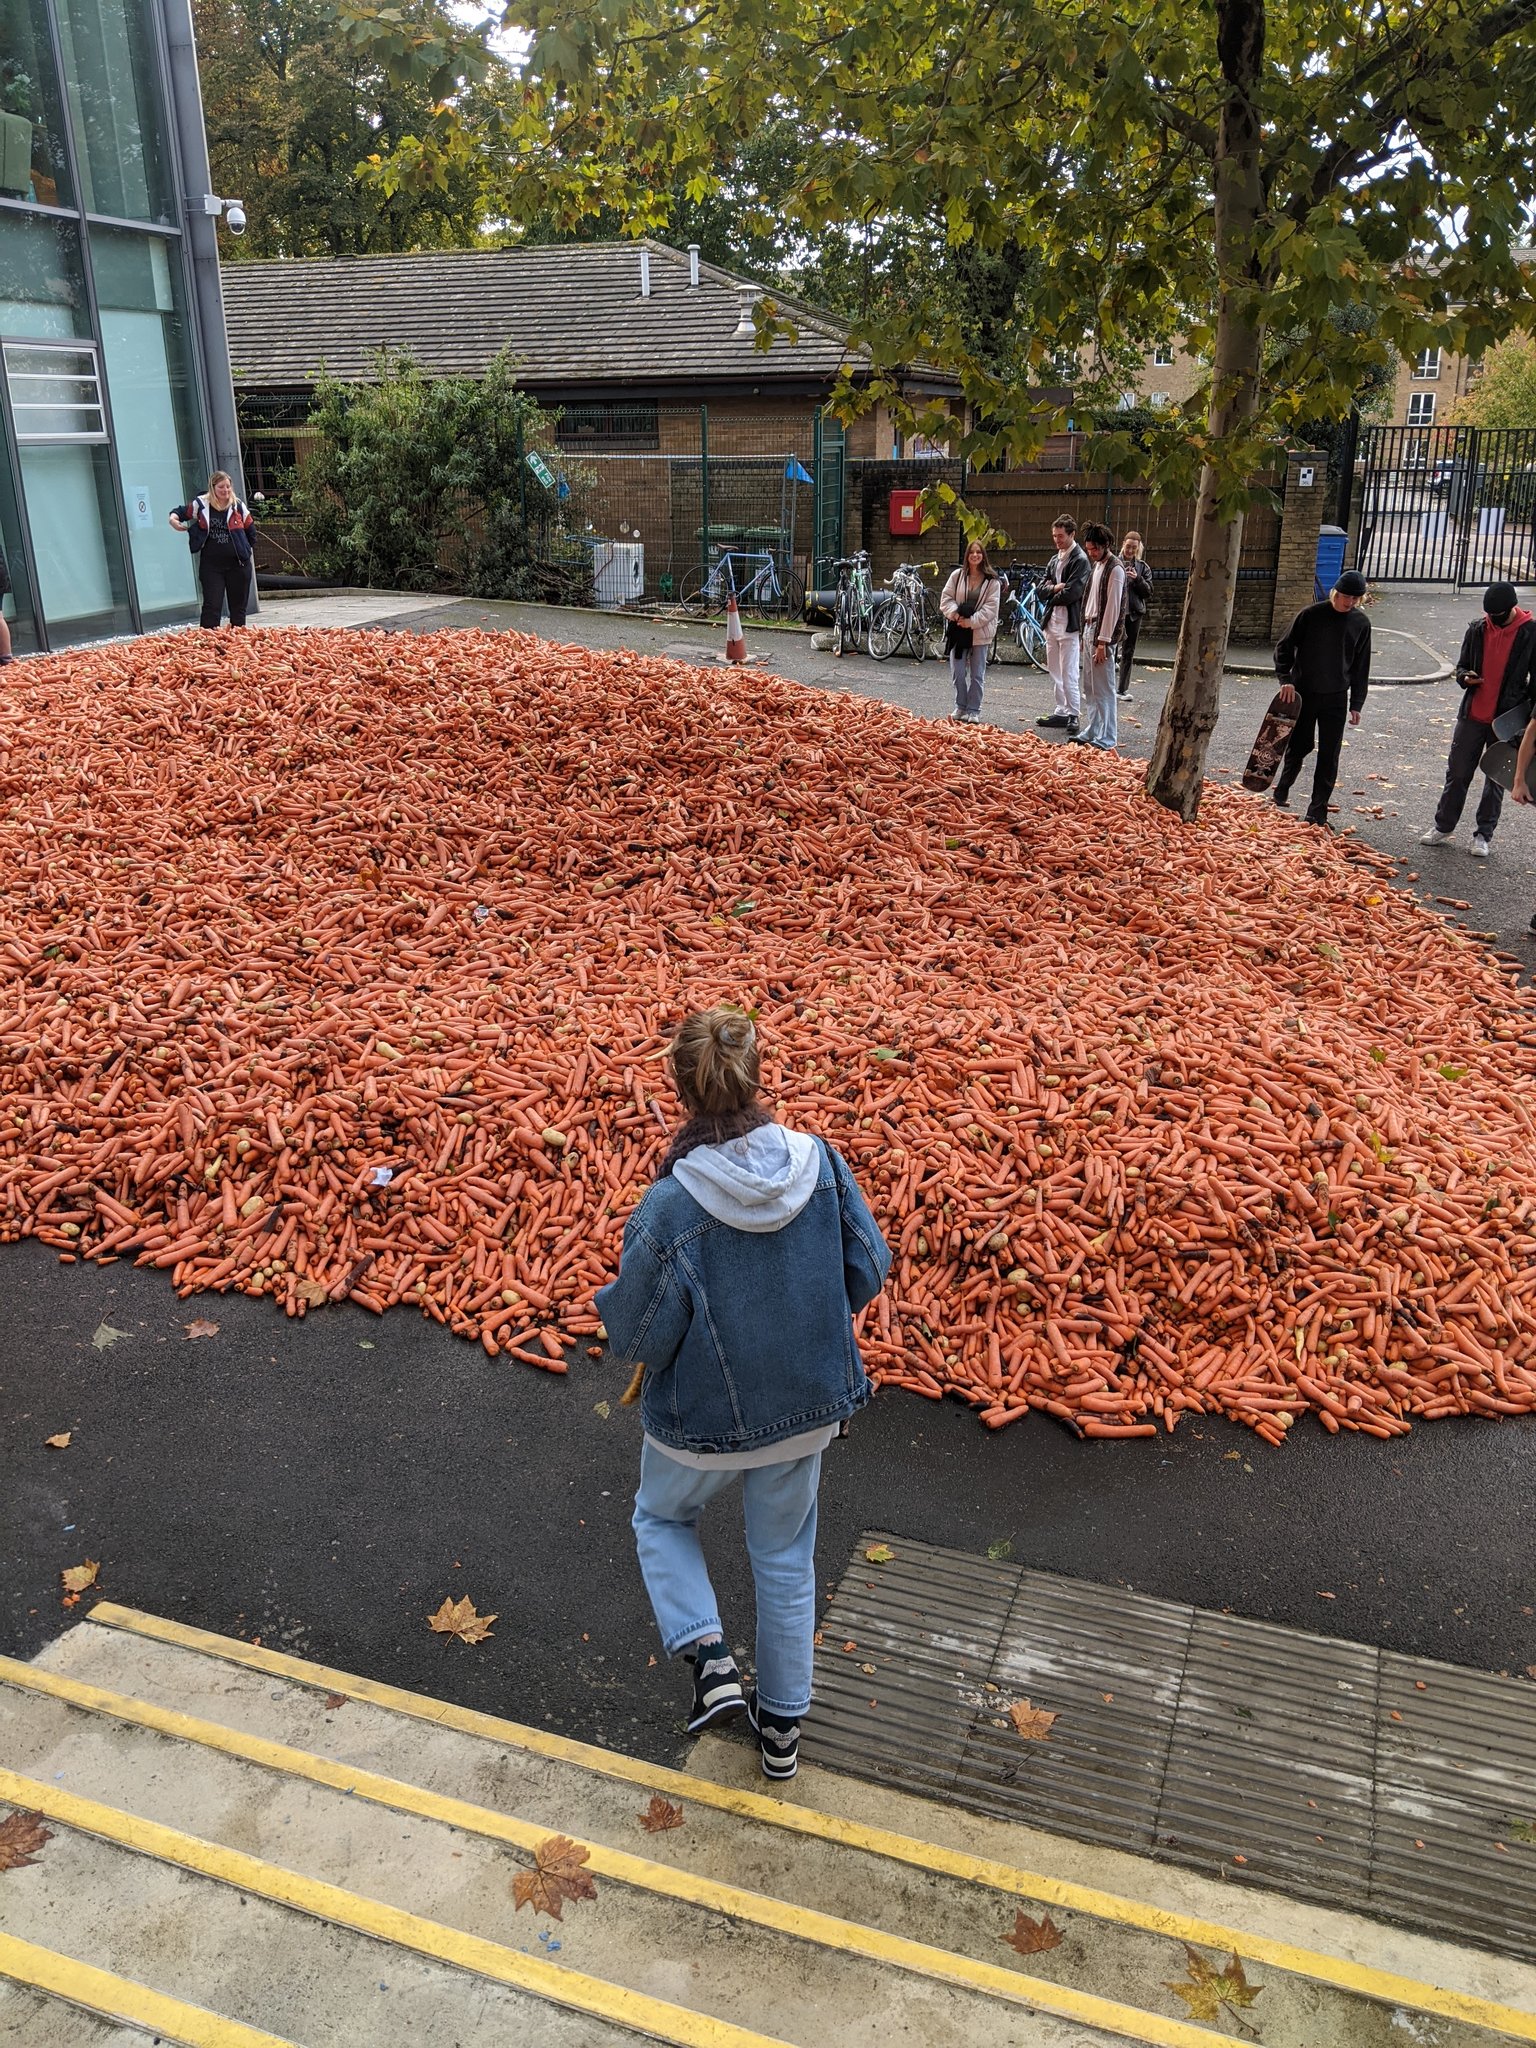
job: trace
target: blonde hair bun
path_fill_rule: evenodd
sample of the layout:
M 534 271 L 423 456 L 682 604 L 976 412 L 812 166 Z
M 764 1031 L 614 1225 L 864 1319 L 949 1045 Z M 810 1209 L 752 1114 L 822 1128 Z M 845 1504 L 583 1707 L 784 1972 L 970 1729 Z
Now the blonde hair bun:
M 722 1005 L 688 1016 L 678 1028 L 669 1049 L 669 1062 L 678 1091 L 690 1109 L 708 1116 L 724 1116 L 752 1107 L 760 1084 L 758 1037 L 753 1019 L 739 1008 Z

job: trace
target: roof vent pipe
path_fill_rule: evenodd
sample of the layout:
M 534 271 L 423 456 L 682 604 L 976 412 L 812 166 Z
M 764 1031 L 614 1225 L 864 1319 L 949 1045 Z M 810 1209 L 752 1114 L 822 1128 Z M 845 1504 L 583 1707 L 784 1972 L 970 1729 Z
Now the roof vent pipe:
M 640 294 L 642 298 L 649 298 L 651 294 L 650 259 L 649 251 L 642 248 L 640 252 Z
M 689 270 L 689 288 L 694 289 L 698 288 L 700 281 L 700 244 L 688 244 Z
M 759 288 L 755 286 L 738 286 L 739 308 L 738 325 L 733 338 L 756 338 L 755 310 L 760 296 Z

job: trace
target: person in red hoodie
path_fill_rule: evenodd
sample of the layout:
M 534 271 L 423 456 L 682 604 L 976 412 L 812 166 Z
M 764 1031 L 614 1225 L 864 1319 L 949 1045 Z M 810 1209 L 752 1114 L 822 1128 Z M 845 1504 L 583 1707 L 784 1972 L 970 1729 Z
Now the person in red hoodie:
M 1484 598 L 1484 616 L 1467 628 L 1455 673 L 1464 693 L 1455 724 L 1443 789 L 1432 826 L 1421 837 L 1420 844 L 1435 846 L 1451 843 L 1472 782 L 1488 746 L 1500 737 L 1518 737 L 1514 732 L 1496 733 L 1494 724 L 1509 725 L 1523 708 L 1529 717 L 1533 659 L 1536 655 L 1536 619 L 1519 604 L 1515 585 L 1502 581 L 1489 585 Z M 1503 803 L 1503 789 L 1487 776 L 1476 812 L 1470 850 L 1473 857 L 1487 859 Z

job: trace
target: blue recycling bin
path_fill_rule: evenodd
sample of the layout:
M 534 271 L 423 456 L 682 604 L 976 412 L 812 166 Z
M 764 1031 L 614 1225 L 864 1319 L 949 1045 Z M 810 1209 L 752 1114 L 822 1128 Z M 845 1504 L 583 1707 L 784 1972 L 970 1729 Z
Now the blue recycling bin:
M 1315 597 L 1319 600 L 1325 598 L 1334 587 L 1344 567 L 1348 536 L 1345 529 L 1334 525 L 1323 525 L 1319 531 L 1315 561 Z

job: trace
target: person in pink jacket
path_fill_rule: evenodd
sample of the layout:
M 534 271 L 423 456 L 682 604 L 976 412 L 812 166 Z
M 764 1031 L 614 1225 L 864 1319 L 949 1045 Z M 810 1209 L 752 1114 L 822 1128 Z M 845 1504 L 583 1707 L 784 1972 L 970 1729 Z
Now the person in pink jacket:
M 985 669 L 998 626 L 1002 582 L 979 541 L 969 544 L 963 564 L 951 573 L 940 598 L 940 610 L 946 622 L 945 639 L 956 696 L 955 722 L 980 723 Z

